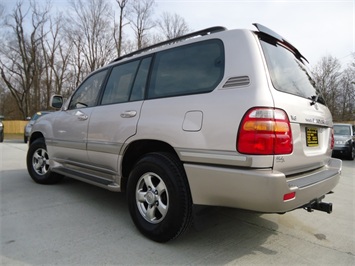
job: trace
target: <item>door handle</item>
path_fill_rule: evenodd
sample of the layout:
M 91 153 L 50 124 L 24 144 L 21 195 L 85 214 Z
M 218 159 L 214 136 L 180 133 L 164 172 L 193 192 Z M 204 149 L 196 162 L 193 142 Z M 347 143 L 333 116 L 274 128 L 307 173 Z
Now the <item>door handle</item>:
M 136 116 L 137 115 L 137 111 L 133 110 L 128 110 L 130 111 L 126 111 L 120 114 L 122 115 L 119 115 L 123 118 L 131 118 Z
M 75 113 L 75 117 L 76 115 L 78 119 L 83 121 L 88 119 L 88 116 L 84 113 L 80 111 L 78 111 Z

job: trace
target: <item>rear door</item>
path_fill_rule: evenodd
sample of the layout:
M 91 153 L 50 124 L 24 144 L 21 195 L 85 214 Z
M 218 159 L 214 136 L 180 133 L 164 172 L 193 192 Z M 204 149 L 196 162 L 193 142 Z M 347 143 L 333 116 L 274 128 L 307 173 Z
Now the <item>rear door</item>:
M 261 44 L 265 57 L 270 76 L 270 90 L 274 100 L 275 108 L 283 109 L 287 113 L 291 124 L 293 141 L 293 150 L 292 154 L 275 156 L 274 161 L 274 169 L 283 171 L 287 174 L 297 173 L 314 169 L 322 166 L 328 162 L 331 152 L 332 118 L 328 109 L 322 101 L 321 97 L 317 93 L 312 79 L 310 73 L 304 63 L 305 60 L 296 49 L 296 53 L 291 47 L 287 47 L 276 40 L 271 38 L 265 40 L 261 39 Z

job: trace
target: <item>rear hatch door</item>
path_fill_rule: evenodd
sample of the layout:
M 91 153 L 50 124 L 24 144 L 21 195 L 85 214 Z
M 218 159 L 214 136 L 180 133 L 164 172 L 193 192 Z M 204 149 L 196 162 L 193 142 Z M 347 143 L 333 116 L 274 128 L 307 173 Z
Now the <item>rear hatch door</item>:
M 332 118 L 329 110 L 324 103 L 321 96 L 317 94 L 314 82 L 310 73 L 305 64 L 306 60 L 291 44 L 278 35 L 271 32 L 262 32 L 258 34 L 268 70 L 270 85 L 270 90 L 274 100 L 275 107 L 284 110 L 287 114 L 291 124 L 293 143 L 293 153 L 282 155 L 276 155 L 274 159 L 274 169 L 279 170 L 289 175 L 315 169 L 321 167 L 327 163 L 331 154 L 332 122 Z

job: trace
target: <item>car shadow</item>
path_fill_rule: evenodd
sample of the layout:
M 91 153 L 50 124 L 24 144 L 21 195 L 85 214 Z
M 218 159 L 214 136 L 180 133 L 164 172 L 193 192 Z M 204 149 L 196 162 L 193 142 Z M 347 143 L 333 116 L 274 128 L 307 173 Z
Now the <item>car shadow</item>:
M 21 213 L 31 216 L 25 209 L 34 210 L 38 207 L 44 214 L 40 217 L 35 216 L 25 217 L 35 224 L 46 224 L 51 223 L 60 236 L 52 236 L 57 232 L 41 230 L 41 238 L 46 239 L 58 238 L 57 242 L 53 243 L 60 254 L 70 254 L 70 256 L 84 256 L 81 252 L 79 245 L 68 245 L 71 240 L 75 242 L 80 234 L 76 221 L 83 221 L 82 227 L 91 228 L 85 234 L 95 236 L 96 241 L 106 241 L 105 245 L 110 247 L 119 246 L 128 246 L 127 251 L 118 249 L 113 256 L 122 257 L 127 253 L 132 254 L 123 264 L 137 265 L 142 263 L 141 257 L 133 255 L 146 250 L 149 254 L 145 255 L 148 263 L 151 255 L 157 264 L 216 264 L 220 265 L 233 262 L 242 257 L 250 254 L 261 253 L 268 255 L 274 255 L 278 252 L 262 247 L 270 236 L 277 234 L 278 224 L 262 218 L 260 214 L 231 208 L 194 206 L 194 221 L 191 227 L 180 237 L 165 244 L 156 243 L 142 236 L 135 227 L 130 217 L 125 194 L 111 192 L 67 177 L 57 185 L 38 185 L 31 180 L 25 169 L 15 170 L 3 171 L 1 181 L 2 202 L 15 201 L 2 206 L 1 214 L 8 217 L 2 221 L 5 226 L 11 222 L 8 215 L 16 215 L 12 219 L 22 220 Z M 21 244 L 16 243 L 16 237 L 7 232 L 6 238 L 1 241 L 3 255 L 15 261 L 22 261 L 32 264 L 44 264 L 48 261 L 31 254 L 31 239 L 23 239 Z M 16 251 L 27 246 L 29 250 L 25 253 L 27 257 L 16 257 Z M 52 212 L 60 212 L 60 217 L 46 222 L 45 213 L 50 217 Z M 50 258 L 52 263 L 65 264 L 64 256 Z M 36 249 L 48 249 L 44 241 L 37 243 Z M 27 225 L 27 229 L 16 228 L 16 230 L 33 230 L 32 225 Z M 79 204 L 81 212 L 77 210 Z M 98 264 L 93 260 L 91 264 Z M 3 193 L 6 189 L 7 193 Z
M 261 217 L 262 214 L 238 209 L 220 207 L 202 206 L 193 206 L 193 222 L 190 228 L 178 238 L 164 244 L 156 243 L 146 238 L 138 232 L 131 220 L 127 205 L 126 196 L 124 193 L 113 193 L 67 177 L 59 186 L 70 187 L 70 193 L 80 194 L 83 200 L 88 200 L 94 194 L 98 205 L 103 206 L 105 212 L 116 213 L 117 220 L 124 221 L 130 233 L 136 235 L 138 242 L 148 244 L 154 251 L 156 255 L 168 252 L 181 253 L 182 260 L 178 264 L 190 264 L 192 260 L 196 264 L 208 264 L 219 265 L 229 263 L 249 254 L 262 253 L 268 255 L 275 255 L 276 251 L 268 249 L 262 246 L 270 236 L 277 234 L 278 224 Z M 169 260 L 160 262 L 163 264 L 170 264 L 174 262 Z M 223 256 L 215 256 L 215 254 L 223 254 Z M 137 247 L 137 254 L 141 248 Z M 131 263 L 135 264 L 134 259 Z

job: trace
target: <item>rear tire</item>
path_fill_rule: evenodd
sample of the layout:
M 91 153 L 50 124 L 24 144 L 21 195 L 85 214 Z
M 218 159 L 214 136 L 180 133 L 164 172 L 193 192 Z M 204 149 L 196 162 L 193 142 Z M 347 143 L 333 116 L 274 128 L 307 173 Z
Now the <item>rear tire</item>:
M 181 163 L 176 157 L 168 153 L 151 153 L 146 155 L 138 161 L 130 174 L 127 189 L 127 194 L 129 210 L 134 223 L 141 233 L 152 240 L 158 242 L 166 242 L 175 238 L 182 234 L 190 225 L 192 220 L 192 203 L 191 196 L 185 173 Z
M 51 184 L 58 183 L 64 176 L 51 171 L 49 165 L 49 158 L 45 142 L 43 138 L 40 138 L 31 143 L 27 155 L 27 168 L 29 173 L 31 177 L 36 183 L 43 184 Z

